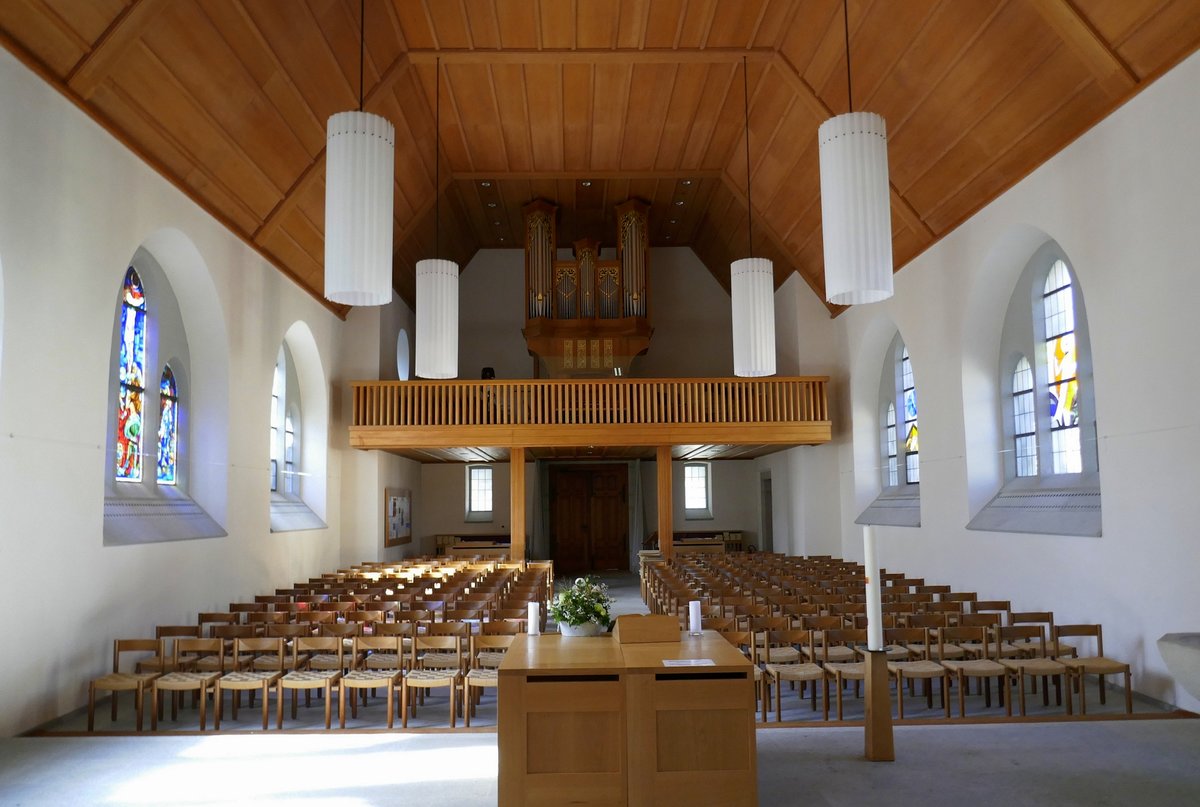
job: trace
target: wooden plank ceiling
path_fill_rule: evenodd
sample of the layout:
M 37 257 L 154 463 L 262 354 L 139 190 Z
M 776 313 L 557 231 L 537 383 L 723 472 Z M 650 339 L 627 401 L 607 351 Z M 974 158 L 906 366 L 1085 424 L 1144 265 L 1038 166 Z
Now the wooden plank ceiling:
M 479 248 L 521 245 L 521 205 L 538 196 L 560 204 L 562 246 L 586 234 L 612 244 L 611 205 L 633 195 L 651 201 L 652 245 L 689 245 L 727 289 L 729 260 L 746 255 L 746 174 L 744 161 L 742 59 L 747 58 L 755 252 L 774 259 L 778 283 L 795 271 L 824 300 L 816 129 L 825 118 L 848 108 L 841 0 L 366 0 L 364 107 L 391 120 L 396 128 L 394 285 L 411 305 L 416 259 L 434 256 L 434 83 L 441 79 L 441 254 L 465 265 Z M 323 290 L 324 121 L 359 102 L 359 0 L 3 0 L 0 4 L 0 42 L 274 264 L 319 299 Z M 1200 45 L 1200 0 L 849 0 L 849 17 L 855 108 L 882 113 L 889 127 L 895 263 L 899 268 Z

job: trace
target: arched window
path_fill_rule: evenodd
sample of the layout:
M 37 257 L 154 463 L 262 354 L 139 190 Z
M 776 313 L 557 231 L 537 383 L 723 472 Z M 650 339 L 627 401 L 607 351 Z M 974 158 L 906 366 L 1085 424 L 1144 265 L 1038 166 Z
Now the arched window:
M 285 373 L 282 352 L 274 369 L 270 418 L 270 491 L 275 492 L 280 490 L 279 475 L 282 444 L 280 433 L 283 417 L 283 398 L 285 386 Z
M 295 424 L 299 417 L 295 415 L 292 410 L 286 414 L 284 421 L 284 490 L 288 495 L 298 497 L 300 493 L 300 477 L 297 471 L 298 447 Z
M 1013 410 L 1013 433 L 1016 475 L 1020 477 L 1028 477 L 1037 476 L 1038 470 L 1036 427 L 1036 416 L 1034 402 L 1033 372 L 1027 359 L 1022 355 L 1013 373 L 1012 386 Z
M 1056 474 L 1081 473 L 1082 467 L 1079 420 L 1079 384 L 1077 368 L 1078 357 L 1075 333 L 1075 317 L 1071 277 L 1065 263 L 1061 259 L 1055 261 L 1047 274 L 1043 294 L 1043 315 L 1045 328 L 1046 369 L 1049 401 L 1052 471 Z
M 886 448 L 886 473 L 884 482 L 885 486 L 896 487 L 899 481 L 897 458 L 897 428 L 895 404 L 889 400 L 887 404 L 884 439 Z
M 905 481 L 909 484 L 919 484 L 919 440 L 917 398 L 912 369 L 907 347 L 902 352 L 901 367 L 902 398 L 904 411 L 905 455 Z
M 160 413 L 158 435 L 157 480 L 159 484 L 172 485 L 176 484 L 178 438 L 177 437 L 178 400 L 176 380 L 168 364 L 164 369 L 161 377 L 159 390 L 160 402 Z
M 1047 241 L 1032 255 L 1018 279 L 1005 316 L 997 368 L 1000 416 L 997 449 L 1004 480 L 999 491 L 969 520 L 968 529 L 1065 535 L 1098 536 L 1102 534 L 1099 470 L 1095 431 L 1095 402 L 1091 389 L 1092 368 L 1086 307 L 1078 279 L 1062 249 L 1054 241 Z
M 146 299 L 141 279 L 132 265 L 126 273 L 122 289 L 122 305 L 118 371 L 119 393 L 116 432 L 116 459 L 115 478 L 119 481 L 140 482 L 142 478 L 142 464 L 141 445 L 145 388 L 145 365 Z

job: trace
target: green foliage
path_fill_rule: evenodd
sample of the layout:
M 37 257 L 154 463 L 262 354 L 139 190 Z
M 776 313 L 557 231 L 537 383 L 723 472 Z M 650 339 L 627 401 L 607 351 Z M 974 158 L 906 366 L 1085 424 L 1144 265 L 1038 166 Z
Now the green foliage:
M 609 594 L 607 585 L 600 583 L 589 577 L 576 578 L 571 586 L 558 592 L 548 610 L 549 614 L 556 622 L 576 626 L 591 622 L 595 622 L 608 629 L 612 621 L 611 610 L 614 602 Z

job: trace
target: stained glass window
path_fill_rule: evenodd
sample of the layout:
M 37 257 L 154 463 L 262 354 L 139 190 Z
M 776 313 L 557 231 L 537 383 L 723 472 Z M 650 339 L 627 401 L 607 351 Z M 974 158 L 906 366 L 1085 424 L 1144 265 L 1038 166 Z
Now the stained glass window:
M 1048 274 L 1044 289 L 1043 304 L 1046 339 L 1046 361 L 1051 429 L 1051 452 L 1053 473 L 1080 473 L 1082 469 L 1078 405 L 1079 397 L 1079 384 L 1077 376 L 1077 355 L 1074 308 L 1071 276 L 1064 262 L 1056 259 Z
M 1016 476 L 1021 477 L 1037 476 L 1038 466 L 1036 435 L 1036 417 L 1033 384 L 1033 372 L 1027 359 L 1022 357 L 1014 370 L 1012 385 Z
M 901 370 L 903 392 L 906 481 L 909 485 L 919 483 L 919 439 L 917 399 L 913 374 L 908 351 L 906 347 L 902 351 Z
M 118 378 L 120 387 L 116 431 L 116 459 L 115 478 L 119 481 L 139 482 L 142 478 L 141 442 L 143 427 L 143 412 L 145 392 L 145 356 L 146 300 L 141 280 L 134 268 L 129 266 L 123 283 Z
M 160 414 L 158 436 L 157 481 L 161 484 L 174 485 L 176 481 L 177 457 L 177 432 L 178 400 L 176 383 L 173 372 L 169 365 L 164 367 L 160 382 Z
M 887 476 L 885 484 L 889 486 L 894 487 L 898 485 L 896 410 L 894 403 L 889 402 L 887 407 L 885 433 L 885 438 L 887 458 Z

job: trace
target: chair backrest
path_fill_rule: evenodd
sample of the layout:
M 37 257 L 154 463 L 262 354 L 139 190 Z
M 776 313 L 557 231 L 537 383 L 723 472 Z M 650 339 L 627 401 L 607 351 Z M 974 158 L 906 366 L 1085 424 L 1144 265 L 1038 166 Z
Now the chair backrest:
M 433 615 L 431 611 L 423 609 L 409 609 L 396 611 L 394 615 L 394 621 L 399 622 L 427 623 L 433 621 Z
M 481 651 L 507 649 L 511 646 L 515 638 L 513 635 L 499 635 L 479 634 L 470 637 L 469 652 L 470 666 L 475 667 L 478 655 Z
M 751 632 L 747 630 L 735 630 L 733 631 L 726 631 L 721 634 L 727 641 L 741 652 L 749 657 L 755 663 L 757 663 L 757 647 Z
M 284 623 L 282 624 L 270 624 L 266 626 L 266 637 L 272 637 L 293 638 L 303 636 L 311 636 L 314 629 L 311 624 L 301 623 Z
M 412 636 L 416 631 L 416 624 L 411 622 L 376 622 L 372 624 L 372 634 L 377 636 L 390 637 L 399 637 Z
M 113 659 L 112 672 L 117 673 L 121 672 L 120 665 L 120 658 L 124 653 L 141 655 L 148 654 L 152 656 L 160 654 L 162 649 L 162 641 L 158 639 L 116 639 L 113 645 Z
M 319 626 L 319 635 L 323 637 L 337 637 L 348 638 L 362 634 L 362 623 L 354 622 L 338 623 L 324 623 Z
M 702 629 L 709 629 L 721 632 L 731 631 L 736 629 L 736 620 L 732 617 L 702 617 Z
M 228 608 L 229 612 L 233 612 L 250 613 L 270 610 L 270 605 L 265 602 L 256 602 L 249 603 L 230 603 Z
M 300 660 L 300 656 L 312 653 L 323 653 L 334 654 L 338 657 L 339 667 L 344 667 L 344 660 L 345 650 L 342 638 L 330 636 L 309 636 L 296 638 L 292 643 L 292 663 L 294 667 Z
M 224 639 L 218 638 L 203 638 L 181 637 L 174 642 L 174 658 L 177 666 L 184 665 L 206 656 L 216 656 L 221 669 L 224 669 L 225 647 Z
M 264 658 L 274 656 L 273 668 L 281 672 L 285 670 L 286 645 L 283 637 L 267 637 L 245 638 L 235 638 L 234 647 L 234 659 L 240 659 L 247 654 L 255 656 L 254 662 Z
M 303 611 L 296 614 L 296 618 L 298 622 L 313 624 L 329 624 L 334 622 L 336 618 L 336 613 L 329 611 Z
M 353 601 L 325 601 L 316 604 L 317 610 L 329 612 L 342 613 L 351 611 L 357 609 L 357 603 Z
M 805 616 L 802 620 L 802 628 L 823 632 L 827 630 L 839 629 L 843 627 L 843 619 L 839 616 Z M 823 642 L 823 637 L 819 637 Z
M 247 624 L 280 624 L 288 621 L 289 614 L 285 612 L 271 611 L 254 611 L 247 613 Z
M 427 635 L 434 636 L 456 636 L 461 637 L 471 635 L 471 625 L 467 622 L 460 622 L 451 621 L 443 622 L 429 623 L 426 627 Z
M 482 623 L 481 628 L 481 634 L 487 636 L 513 636 L 525 632 L 525 626 L 524 621 L 491 621 Z
M 974 628 L 983 627 L 993 628 L 999 626 L 1001 621 L 1001 615 L 997 612 L 984 612 L 980 613 L 968 613 L 959 615 L 958 620 L 958 625 L 962 627 L 970 627 Z
M 889 644 L 904 647 L 912 652 L 919 651 L 920 660 L 928 660 L 930 648 L 929 639 L 929 628 L 923 627 L 893 627 L 884 629 L 884 641 Z
M 985 649 L 984 655 L 997 661 L 999 653 L 999 643 L 988 643 L 988 627 L 984 626 L 976 627 L 943 627 L 938 629 L 940 657 L 946 658 L 945 645 L 950 644 L 956 644 L 966 646 L 978 646 Z M 990 654 L 986 651 L 990 649 Z
M 345 617 L 348 622 L 367 623 L 384 622 L 384 612 L 381 610 L 353 610 L 346 613 Z
M 934 629 L 948 626 L 948 615 L 943 612 L 929 613 L 917 612 L 905 616 L 905 621 L 908 627 L 921 627 Z
M 995 611 L 1007 613 L 1011 611 L 1011 601 L 1007 600 L 976 600 L 971 605 L 971 610 L 974 612 Z
M 209 636 L 215 635 L 212 630 L 221 625 L 236 625 L 240 624 L 240 614 L 235 612 L 199 612 L 197 625 L 202 629 L 206 626 L 209 626 Z
M 921 585 L 916 587 L 916 591 L 919 593 L 926 593 L 945 594 L 951 592 L 951 586 L 940 584 L 938 585 Z
M 1016 625 L 1000 627 L 998 633 L 1000 641 L 1016 641 L 1031 642 L 1036 641 L 1038 645 L 1038 656 L 1043 657 L 1047 656 L 1046 635 L 1044 628 L 1041 624 L 1028 624 L 1026 625 Z
M 794 646 L 808 650 L 809 658 L 815 658 L 815 646 L 814 632 L 808 629 L 788 628 L 787 629 L 767 631 L 767 645 L 773 647 Z
M 1102 629 L 1100 624 L 1070 624 L 1055 626 L 1054 631 L 1056 646 L 1062 637 L 1094 637 L 1096 641 L 1096 657 L 1104 656 Z M 1083 652 L 1079 651 L 1079 657 L 1086 657 Z
M 413 638 L 411 645 L 412 654 L 411 659 L 411 668 L 417 667 L 417 659 L 422 651 L 453 652 L 458 656 L 458 666 L 462 667 L 462 637 L 458 635 L 433 635 L 429 636 L 417 636 Z
M 972 592 L 945 592 L 938 595 L 940 600 L 944 602 L 952 601 L 965 602 L 976 602 L 978 598 L 976 593 Z
M 1044 625 L 1046 628 L 1046 633 L 1049 638 L 1053 638 L 1054 634 L 1054 621 L 1052 612 L 1010 612 L 1008 614 L 1008 625 L 1036 624 Z
M 369 636 L 356 636 L 353 643 L 354 665 L 358 669 L 364 667 L 368 656 L 374 653 L 386 653 L 395 655 L 397 666 L 401 666 L 403 661 L 403 640 L 401 635 L 376 635 Z

